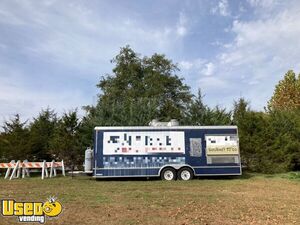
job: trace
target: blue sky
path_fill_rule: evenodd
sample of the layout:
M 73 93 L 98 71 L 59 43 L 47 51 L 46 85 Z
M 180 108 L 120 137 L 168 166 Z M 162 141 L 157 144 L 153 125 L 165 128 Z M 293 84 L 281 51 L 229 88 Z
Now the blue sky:
M 296 73 L 300 72 L 300 1 L 252 0 L 245 1 L 231 0 L 192 0 L 98 1 L 66 1 L 62 0 L 28 1 L 0 0 L 0 122 L 19 112 L 24 120 L 37 115 L 41 108 L 53 108 L 59 113 L 86 105 L 95 103 L 99 91 L 95 86 L 102 75 L 110 73 L 113 66 L 109 61 L 119 52 L 119 48 L 128 44 L 136 51 L 148 56 L 156 52 L 164 54 L 181 68 L 180 74 L 195 94 L 199 87 L 205 95 L 205 102 L 211 106 L 219 105 L 231 109 L 233 100 L 243 96 L 250 101 L 253 109 L 262 110 L 271 96 L 275 85 L 288 69 L 293 69 Z

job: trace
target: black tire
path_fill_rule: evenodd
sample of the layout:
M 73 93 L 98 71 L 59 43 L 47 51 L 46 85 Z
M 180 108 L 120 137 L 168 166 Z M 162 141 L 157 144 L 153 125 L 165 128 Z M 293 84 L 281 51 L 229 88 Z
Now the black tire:
M 176 180 L 176 170 L 172 168 L 168 167 L 170 168 L 166 168 L 162 170 L 161 175 L 161 180 L 168 180 L 166 181 Z
M 185 168 L 182 168 L 178 171 L 177 176 L 177 177 L 179 180 L 183 180 L 185 181 L 193 179 L 194 175 L 193 171 L 191 171 L 193 170 L 187 167 L 183 167 Z

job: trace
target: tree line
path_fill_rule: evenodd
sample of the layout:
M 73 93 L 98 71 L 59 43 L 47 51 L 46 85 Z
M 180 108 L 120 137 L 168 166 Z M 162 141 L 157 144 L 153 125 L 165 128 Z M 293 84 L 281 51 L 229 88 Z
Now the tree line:
M 171 60 L 160 54 L 154 54 L 149 57 L 142 57 L 128 46 L 120 49 L 119 54 L 111 61 L 114 65 L 112 73 L 101 77 L 98 85 L 99 93 L 96 105 L 83 106 L 85 117 L 79 118 L 77 110 L 71 110 L 59 117 L 55 111 L 49 108 L 43 110 L 31 121 L 21 121 L 20 116 L 16 115 L 10 120 L 4 122 L 0 136 L 0 161 L 4 162 L 16 159 L 27 159 L 32 161 L 49 160 L 59 160 L 64 159 L 69 166 L 80 168 L 83 162 L 85 147 L 93 147 L 93 127 L 98 126 L 145 126 L 154 118 L 164 121 L 168 121 L 174 118 L 180 121 L 180 125 L 238 125 L 242 163 L 248 171 L 270 173 L 300 170 L 300 75 L 296 76 L 290 69 L 276 86 L 273 95 L 263 111 L 252 110 L 249 103 L 243 97 L 234 101 L 231 110 L 217 106 L 211 107 L 204 103 L 200 88 L 196 95 L 192 94 L 189 86 L 185 84 L 183 79 L 178 76 L 179 69 Z

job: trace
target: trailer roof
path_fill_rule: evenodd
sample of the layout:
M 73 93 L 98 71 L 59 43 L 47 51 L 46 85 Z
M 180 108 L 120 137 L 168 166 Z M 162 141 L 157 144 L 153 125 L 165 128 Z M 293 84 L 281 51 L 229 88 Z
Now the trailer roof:
M 151 126 L 98 126 L 93 129 L 98 130 L 150 130 L 148 129 L 155 130 L 162 130 L 168 129 L 172 130 L 185 129 L 237 129 L 237 126 L 159 126 L 155 127 Z

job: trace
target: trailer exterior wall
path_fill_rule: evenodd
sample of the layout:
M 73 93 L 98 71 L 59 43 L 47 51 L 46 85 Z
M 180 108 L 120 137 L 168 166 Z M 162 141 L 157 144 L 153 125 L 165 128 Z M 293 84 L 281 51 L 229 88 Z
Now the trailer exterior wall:
M 217 163 L 211 161 L 211 157 L 207 156 L 206 145 L 206 137 L 210 135 L 225 135 L 237 135 L 237 126 L 210 126 L 208 127 L 95 127 L 94 176 L 97 177 L 144 177 L 159 176 L 162 168 L 169 165 L 177 169 L 185 165 L 190 166 L 196 175 L 203 176 L 226 175 L 240 175 L 242 171 L 241 172 L 240 155 L 232 155 L 235 159 L 235 162 L 225 163 Z M 184 137 L 184 151 L 161 153 L 156 152 L 148 153 L 138 153 L 132 154 L 124 153 L 120 151 L 112 152 L 112 150 L 104 149 L 109 147 L 104 143 L 104 138 L 108 132 L 111 136 L 115 132 L 118 138 L 122 133 L 135 134 L 148 132 L 152 134 L 155 133 L 174 132 L 182 133 Z M 197 140 L 201 139 L 201 156 L 195 156 L 191 155 L 191 140 L 193 139 Z M 225 157 L 231 157 L 227 153 Z

